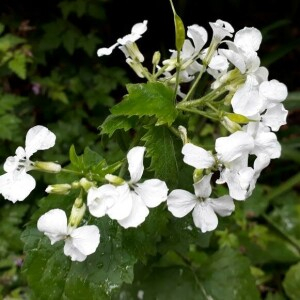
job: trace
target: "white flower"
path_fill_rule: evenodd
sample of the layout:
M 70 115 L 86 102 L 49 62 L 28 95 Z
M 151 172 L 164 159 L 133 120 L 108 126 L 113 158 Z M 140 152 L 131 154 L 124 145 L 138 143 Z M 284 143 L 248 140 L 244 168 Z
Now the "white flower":
M 106 214 L 112 219 L 116 219 L 120 225 L 125 228 L 132 227 L 136 227 L 143 222 L 149 213 L 149 209 L 158 206 L 159 204 L 167 199 L 168 188 L 164 182 L 158 179 L 153 179 L 147 180 L 142 183 L 138 183 L 142 176 L 144 170 L 143 159 L 145 147 L 134 147 L 127 153 L 128 167 L 131 179 L 129 181 L 117 186 L 110 184 L 104 185 L 97 189 L 95 188 L 89 190 L 88 197 L 88 205 L 90 213 L 96 217 L 100 217 Z M 111 175 L 105 178 L 110 179 Z
M 211 152 L 208 151 L 202 148 L 191 143 L 187 143 L 183 146 L 182 150 L 182 154 L 184 155 L 183 161 L 187 164 L 197 169 L 206 169 L 212 167 L 215 163 L 215 159 Z
M 232 198 L 227 195 L 214 199 L 209 197 L 212 191 L 210 181 L 212 174 L 211 172 L 210 174 L 205 176 L 199 181 L 194 184 L 195 195 L 182 189 L 173 190 L 169 195 L 167 201 L 168 209 L 174 216 L 179 218 L 183 217 L 193 210 L 192 214 L 195 226 L 201 229 L 202 232 L 211 231 L 217 227 L 218 221 L 217 214 L 221 216 L 229 216 L 234 210 L 234 204 Z
M 142 23 L 138 23 L 133 26 L 131 30 L 131 33 L 121 38 L 119 38 L 115 44 L 108 48 L 102 48 L 98 49 L 97 54 L 100 57 L 104 55 L 110 55 L 115 48 L 119 45 L 124 46 L 129 45 L 134 42 L 141 38 L 143 33 L 145 33 L 147 29 L 147 25 L 148 21 L 144 20 Z
M 273 132 L 274 131 L 278 131 L 280 127 L 281 126 L 286 124 L 286 120 L 288 113 L 288 112 L 281 103 L 279 104 L 277 104 L 267 109 L 265 113 L 263 114 L 261 118 L 263 124 L 271 128 Z
M 213 31 L 213 39 L 217 41 L 218 43 L 226 37 L 226 36 L 231 37 L 232 37 L 232 33 L 234 32 L 234 28 L 231 25 L 231 24 L 225 21 L 220 20 L 220 19 L 213 23 L 214 22 L 211 22 L 209 23 Z
M 87 256 L 95 252 L 100 242 L 100 235 L 98 227 L 94 225 L 85 225 L 81 227 L 75 228 L 69 227 L 67 224 L 67 217 L 64 211 L 60 209 L 52 209 L 40 217 L 37 224 L 38 230 L 44 233 L 50 239 L 51 245 L 61 240 L 65 241 L 64 249 L 64 253 L 66 256 L 70 256 L 72 261 L 77 261 L 81 262 L 85 260 Z
M 25 149 L 19 146 L 16 150 L 16 155 L 8 157 L 4 165 L 4 169 L 7 173 L 0 176 L 0 192 L 6 199 L 15 203 L 17 201 L 23 201 L 35 187 L 36 183 L 34 178 L 25 172 L 34 169 L 34 163 L 29 159 L 36 151 L 48 149 L 54 146 L 56 137 L 53 133 L 43 126 L 37 125 L 32 128 L 27 132 L 25 144 Z

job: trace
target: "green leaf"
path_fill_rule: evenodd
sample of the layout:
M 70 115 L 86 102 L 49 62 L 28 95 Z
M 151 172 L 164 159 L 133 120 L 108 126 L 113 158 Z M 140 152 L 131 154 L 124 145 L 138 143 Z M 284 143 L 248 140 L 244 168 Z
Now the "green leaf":
M 300 288 L 299 290 L 300 282 L 300 263 L 296 263 L 298 264 L 291 266 L 289 270 L 287 272 L 285 278 L 283 282 L 283 286 L 285 291 L 290 298 L 292 300 L 299 300 L 300 298 Z
M 138 229 L 134 228 L 129 228 L 124 230 L 123 237 L 123 244 L 126 249 L 141 261 L 146 264 L 149 255 L 153 256 L 153 255 L 157 254 L 157 246 L 161 239 L 161 233 L 166 230 L 168 220 L 165 209 L 161 206 L 150 211 L 150 213 L 143 224 L 140 225 Z
M 133 279 L 133 266 L 137 260 L 129 254 L 122 244 L 122 229 L 117 223 L 105 217 L 100 219 L 90 219 L 88 224 L 94 224 L 99 227 L 101 236 L 100 243 L 95 253 L 88 256 L 84 262 L 72 262 L 71 259 L 63 254 L 63 250 L 64 240 L 51 245 L 49 239 L 36 229 L 36 224 L 37 220 L 40 215 L 49 209 L 58 207 L 63 209 L 68 212 L 76 196 L 68 195 L 62 201 L 61 196 L 52 195 L 45 198 L 40 201 L 41 208 L 34 215 L 30 223 L 22 236 L 25 246 L 26 257 L 23 269 L 26 273 L 29 285 L 33 291 L 37 299 L 43 299 L 52 300 L 61 299 L 70 300 L 93 299 L 111 299 L 111 295 L 124 283 L 131 283 Z
M 200 268 L 185 266 L 176 266 L 160 268 L 153 267 L 150 272 L 146 269 L 140 268 L 132 287 L 122 293 L 124 300 L 134 299 L 139 291 L 143 291 L 143 300 L 153 300 L 151 299 L 160 300 L 170 299 L 175 300 L 206 300 L 210 299 L 217 300 L 256 300 L 260 299 L 255 283 L 250 271 L 250 265 L 248 259 L 237 252 L 227 248 L 213 254 Z
M 179 139 L 175 139 L 172 134 L 167 127 L 163 126 L 156 126 L 154 127 L 149 127 L 147 132 L 142 138 L 143 141 L 145 141 L 145 146 L 147 150 L 146 156 L 151 158 L 150 170 L 153 170 L 155 173 L 155 177 L 165 181 L 170 189 L 172 189 L 177 186 L 179 174 L 179 169 L 177 161 L 176 153 L 180 152 L 181 142 Z
M 177 110 L 173 104 L 173 90 L 161 83 L 155 82 L 156 83 L 136 84 L 127 84 L 128 95 L 126 95 L 123 101 L 111 108 L 112 114 L 117 115 L 124 115 L 131 116 L 135 115 L 140 116 L 154 116 L 158 119 L 157 121 L 157 125 L 168 123 L 170 126 L 176 118 L 177 114 Z
M 26 58 L 24 54 L 20 52 L 15 52 L 15 53 L 12 59 L 9 61 L 8 66 L 11 71 L 12 71 L 22 79 L 25 79 L 26 77 Z
M 101 131 L 101 134 L 108 134 L 110 138 L 114 133 L 117 130 L 121 129 L 125 131 L 127 131 L 135 127 L 138 119 L 136 116 L 130 117 L 119 115 L 109 115 L 100 127 Z
M 76 31 L 74 30 L 67 30 L 63 35 L 63 44 L 68 53 L 71 55 L 73 54 L 76 46 L 76 42 L 78 38 L 78 35 Z
M 221 300 L 226 299 L 235 300 L 252 300 L 259 299 L 259 294 L 255 284 L 254 278 L 252 276 L 250 270 L 250 264 L 248 259 L 237 252 L 229 248 L 225 248 L 220 250 L 210 257 L 210 260 L 200 268 L 198 274 L 200 281 L 203 281 L 203 285 L 206 293 L 216 300 Z
M 76 152 L 75 147 L 73 144 L 70 148 L 69 153 L 70 162 L 71 162 L 73 166 L 80 170 L 84 169 L 84 163 L 83 158 L 82 156 L 78 156 Z
M 14 47 L 20 44 L 25 42 L 25 39 L 19 37 L 11 34 L 7 34 L 0 38 L 0 50 L 1 52 L 5 52 L 9 50 L 9 49 Z

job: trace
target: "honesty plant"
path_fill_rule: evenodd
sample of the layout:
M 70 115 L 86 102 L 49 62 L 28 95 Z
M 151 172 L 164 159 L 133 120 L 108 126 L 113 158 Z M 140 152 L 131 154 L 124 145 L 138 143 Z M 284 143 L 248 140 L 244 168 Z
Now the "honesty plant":
M 221 20 L 209 23 L 212 31 L 212 39 L 208 41 L 209 34 L 204 27 L 194 24 L 187 27 L 187 36 L 182 22 L 174 10 L 176 35 L 176 49 L 170 50 L 171 56 L 161 61 L 161 52 L 155 52 L 152 59 L 153 68 L 150 72 L 136 43 L 147 30 L 148 20 L 135 24 L 128 35 L 118 39 L 110 48 L 99 48 L 97 56 L 110 55 L 117 46 L 125 55 L 126 61 L 139 78 L 145 78 L 147 83 L 127 84 L 128 93 L 121 102 L 111 108 L 111 113 L 100 127 L 102 135 L 106 134 L 113 139 L 117 131 L 132 141 L 123 154 L 123 159 L 110 163 L 98 154 L 87 148 L 81 156 L 77 155 L 73 146 L 70 150 L 70 165 L 62 168 L 57 163 L 33 162 L 28 159 L 38 150 L 45 150 L 54 146 L 55 135 L 45 127 L 38 125 L 28 131 L 24 149 L 20 147 L 16 150 L 16 156 L 8 158 L 4 164 L 5 174 L 0 176 L 0 193 L 7 199 L 13 202 L 24 200 L 35 187 L 35 179 L 26 172 L 33 170 L 60 173 L 57 183 L 47 187 L 46 192 L 50 194 L 41 203 L 49 202 L 47 211 L 39 214 L 37 224 L 39 240 L 43 239 L 43 232 L 50 240 L 51 245 L 64 240 L 63 253 L 74 261 L 90 261 L 87 277 L 97 271 L 91 269 L 94 259 L 107 266 L 102 280 L 111 282 L 113 287 L 120 287 L 123 282 L 132 283 L 133 273 L 122 281 L 113 275 L 118 269 L 111 270 L 108 264 L 112 260 L 99 255 L 112 255 L 122 247 L 118 242 L 136 230 L 136 239 L 143 235 L 143 226 L 152 213 L 160 212 L 158 220 L 188 217 L 190 211 L 193 219 L 189 227 L 195 226 L 203 232 L 216 230 L 218 223 L 217 215 L 223 217 L 231 215 L 235 208 L 234 200 L 246 200 L 252 193 L 263 169 L 269 165 L 271 160 L 281 156 L 281 148 L 275 133 L 286 122 L 287 112 L 282 103 L 287 98 L 287 87 L 282 83 L 269 77 L 267 68 L 261 66 L 258 52 L 263 36 L 257 28 L 246 27 L 236 32 L 229 23 Z M 202 127 L 206 124 L 214 128 L 215 135 L 211 136 L 210 143 L 203 141 L 199 133 L 200 123 Z M 140 241 L 131 238 L 131 252 L 123 253 L 121 260 L 133 256 L 138 246 L 133 246 Z M 110 228 L 115 228 L 114 235 L 109 235 Z M 133 257 L 130 273 L 137 258 Z M 111 289 L 107 287 L 105 294 L 110 295 Z M 209 79 L 205 82 L 203 77 L 206 72 Z M 56 199 L 52 205 L 51 196 Z M 144 171 L 144 153 L 146 167 Z

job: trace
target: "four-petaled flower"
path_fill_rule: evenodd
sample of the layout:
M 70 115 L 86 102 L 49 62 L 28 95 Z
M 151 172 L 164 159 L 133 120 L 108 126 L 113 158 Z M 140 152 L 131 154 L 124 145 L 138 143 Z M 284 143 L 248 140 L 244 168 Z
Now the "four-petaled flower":
M 43 126 L 37 125 L 32 128 L 27 132 L 25 144 L 25 149 L 19 146 L 16 150 L 16 155 L 7 158 L 4 164 L 4 169 L 7 173 L 0 176 L 0 192 L 6 199 L 15 203 L 17 201 L 23 201 L 35 187 L 36 183 L 34 178 L 26 172 L 35 169 L 34 163 L 29 159 L 36 151 L 49 149 L 54 146 L 56 137 L 50 130 Z M 60 169 L 60 165 L 52 164 L 57 168 L 57 173 Z
M 169 195 L 167 200 L 168 210 L 176 217 L 180 218 L 185 216 L 193 210 L 192 214 L 195 226 L 201 229 L 202 232 L 212 231 L 218 226 L 218 219 L 216 214 L 222 216 L 229 216 L 234 210 L 235 206 L 232 198 L 227 195 L 215 199 L 209 197 L 212 191 L 210 183 L 212 172 L 208 175 L 205 175 L 202 179 L 194 184 L 195 195 L 187 191 L 179 189 L 173 190 Z
M 115 186 L 111 184 L 104 185 L 97 189 L 92 187 L 89 191 L 87 204 L 92 215 L 99 217 L 106 214 L 111 218 L 117 220 L 119 224 L 125 228 L 132 227 L 136 227 L 143 222 L 149 213 L 149 209 L 157 206 L 167 199 L 168 189 L 164 181 L 157 179 L 151 179 L 147 180 L 142 183 L 139 183 L 144 170 L 143 159 L 145 147 L 134 147 L 128 152 L 127 157 L 129 167 L 130 179 L 128 182 L 123 181 L 121 185 Z
M 87 256 L 95 252 L 100 242 L 100 235 L 98 227 L 94 225 L 86 225 L 76 228 L 68 226 L 67 221 L 67 217 L 64 211 L 60 209 L 52 209 L 46 213 L 41 216 L 38 221 L 37 226 L 38 230 L 44 233 L 50 239 L 51 245 L 61 240 L 65 241 L 64 249 L 64 253 L 66 256 L 70 256 L 72 261 L 77 261 L 81 262 L 85 260 Z

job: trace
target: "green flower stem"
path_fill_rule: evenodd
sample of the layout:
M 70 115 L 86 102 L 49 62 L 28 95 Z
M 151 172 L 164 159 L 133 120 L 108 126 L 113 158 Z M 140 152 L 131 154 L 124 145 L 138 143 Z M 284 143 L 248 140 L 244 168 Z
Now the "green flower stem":
M 62 167 L 61 172 L 63 172 L 77 175 L 81 175 L 81 176 L 85 174 L 82 172 L 72 170 L 63 168 Z
M 206 102 L 210 102 L 219 97 L 223 95 L 228 92 L 223 86 L 220 87 L 214 90 L 202 97 L 198 99 L 193 100 L 184 102 L 183 101 L 177 104 L 177 108 L 186 107 L 193 107 L 206 104 Z
M 220 119 L 214 114 L 209 113 L 202 111 L 200 111 L 194 108 L 178 107 L 176 107 L 180 110 L 196 114 L 200 115 L 213 120 L 217 121 Z
M 198 75 L 195 81 L 194 81 L 192 86 L 186 96 L 181 102 L 182 103 L 183 103 L 189 100 L 194 93 L 197 86 L 202 77 L 202 76 L 204 73 L 206 69 L 207 68 L 203 66 L 203 67 L 201 71 Z
M 177 91 L 179 84 L 179 78 L 181 66 L 180 63 L 180 53 L 181 52 L 177 51 L 177 56 L 176 73 L 176 80 L 174 92 L 173 101 L 174 105 L 176 103 L 176 99 Z

